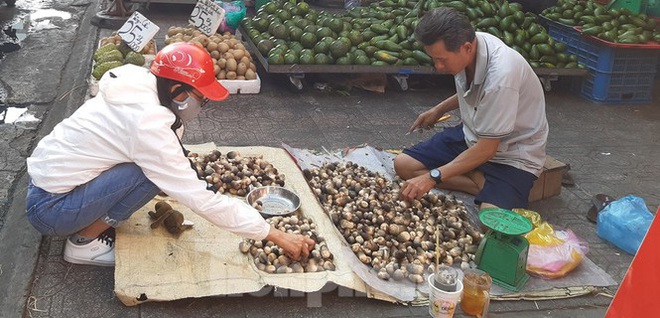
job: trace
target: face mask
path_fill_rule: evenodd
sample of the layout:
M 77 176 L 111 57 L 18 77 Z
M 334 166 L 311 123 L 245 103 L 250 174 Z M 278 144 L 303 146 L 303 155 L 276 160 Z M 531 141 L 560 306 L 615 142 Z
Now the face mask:
M 177 106 L 178 114 L 183 122 L 188 122 L 197 117 L 201 110 L 202 103 L 193 97 L 188 93 L 188 97 L 182 101 L 173 100 L 173 103 Z

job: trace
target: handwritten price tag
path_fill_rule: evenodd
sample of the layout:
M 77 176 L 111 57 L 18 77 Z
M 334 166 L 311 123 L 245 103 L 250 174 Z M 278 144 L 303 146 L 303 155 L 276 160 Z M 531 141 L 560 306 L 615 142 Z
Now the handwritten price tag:
M 223 19 L 224 19 L 225 13 L 224 9 L 214 2 L 209 0 L 199 0 L 193 10 L 189 19 L 189 23 L 204 33 L 209 36 L 215 34 Z
M 159 30 L 159 27 L 150 21 L 137 11 L 132 14 L 117 32 L 117 33 L 128 45 L 133 51 L 140 52 L 156 34 Z

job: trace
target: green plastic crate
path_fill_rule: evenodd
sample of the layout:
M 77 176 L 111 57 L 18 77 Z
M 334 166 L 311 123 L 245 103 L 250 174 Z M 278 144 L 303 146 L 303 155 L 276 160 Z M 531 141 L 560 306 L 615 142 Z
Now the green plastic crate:
M 608 9 L 618 9 L 625 8 L 636 14 L 642 13 L 646 13 L 647 4 L 645 0 L 612 0 L 608 6 Z
M 649 17 L 651 17 L 660 18 L 660 0 L 647 0 L 646 13 Z

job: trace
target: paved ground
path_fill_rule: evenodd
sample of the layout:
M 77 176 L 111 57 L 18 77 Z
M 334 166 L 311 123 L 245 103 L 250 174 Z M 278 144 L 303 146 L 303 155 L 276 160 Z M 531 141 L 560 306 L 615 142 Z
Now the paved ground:
M 267 289 L 262 294 L 182 300 L 165 303 L 149 303 L 134 307 L 124 307 L 113 295 L 113 269 L 71 265 L 61 259 L 63 238 L 43 238 L 29 226 L 24 216 L 26 179 L 24 161 L 37 141 L 59 121 L 73 112 L 84 99 L 91 55 L 98 39 L 99 30 L 88 23 L 97 10 L 98 2 L 78 0 L 40 3 L 73 14 L 69 20 L 52 20 L 61 28 L 37 32 L 29 36 L 21 50 L 9 54 L 0 64 L 0 104 L 27 108 L 43 121 L 41 125 L 0 125 L 0 204 L 0 317 L 259 317 L 263 316 L 328 317 L 346 316 L 389 317 L 427 316 L 427 307 L 408 307 L 370 299 L 330 285 L 320 293 L 304 295 L 288 291 Z M 657 159 L 660 155 L 658 122 L 660 118 L 660 81 L 655 82 L 655 105 L 630 105 L 608 106 L 592 104 L 569 93 L 570 78 L 561 78 L 547 95 L 547 112 L 551 128 L 547 153 L 572 166 L 570 173 L 576 186 L 563 188 L 560 196 L 533 203 L 531 207 L 553 224 L 572 229 L 591 245 L 588 257 L 620 283 L 632 258 L 596 236 L 594 225 L 584 220 L 590 197 L 597 193 L 607 193 L 616 197 L 632 194 L 642 197 L 650 207 L 660 206 L 660 188 Z M 226 102 L 209 107 L 187 131 L 185 143 L 215 142 L 220 145 L 251 145 L 278 146 L 285 143 L 297 148 L 334 149 L 364 144 L 386 149 L 396 149 L 410 145 L 429 134 L 405 136 L 405 132 L 419 113 L 453 92 L 451 79 L 446 77 L 430 77 L 411 80 L 412 90 L 403 93 L 389 88 L 384 95 L 352 89 L 349 96 L 309 89 L 299 94 L 291 93 L 279 78 L 260 73 L 263 81 L 261 94 L 231 96 Z M 494 302 L 491 306 L 492 317 L 602 317 L 612 298 L 600 294 L 560 300 Z M 191 7 L 182 6 L 166 7 L 153 4 L 146 16 L 162 28 L 157 38 L 161 47 L 167 26 L 184 24 Z M 601 291 L 612 296 L 617 286 Z

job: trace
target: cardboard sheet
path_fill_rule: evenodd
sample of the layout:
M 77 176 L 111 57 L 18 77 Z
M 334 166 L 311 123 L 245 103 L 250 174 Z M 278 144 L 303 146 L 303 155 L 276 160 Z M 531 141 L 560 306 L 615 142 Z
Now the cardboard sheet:
M 340 251 L 343 243 L 334 233 L 334 226 L 326 216 L 294 161 L 285 150 L 265 147 L 217 147 L 223 153 L 232 150 L 239 151 L 242 156 L 262 156 L 286 176 L 285 187 L 301 196 L 301 212 L 317 224 L 319 233 L 326 238 L 329 249 L 335 256 L 336 270 L 312 273 L 293 274 L 269 274 L 257 269 L 249 256 L 241 253 L 238 248 L 241 237 L 219 229 L 176 202 L 169 202 L 173 207 L 183 213 L 186 219 L 194 222 L 194 228 L 183 232 L 177 239 L 162 227 L 152 230 L 148 211 L 153 211 L 156 202 L 167 198 L 157 197 L 133 215 L 127 222 L 117 229 L 115 280 L 115 294 L 125 305 L 130 306 L 147 301 L 165 301 L 185 298 L 255 292 L 267 285 L 307 292 L 319 291 L 328 281 L 364 293 L 372 297 L 392 301 L 396 299 L 373 292 L 352 270 Z M 186 147 L 202 155 L 216 148 L 213 144 Z

